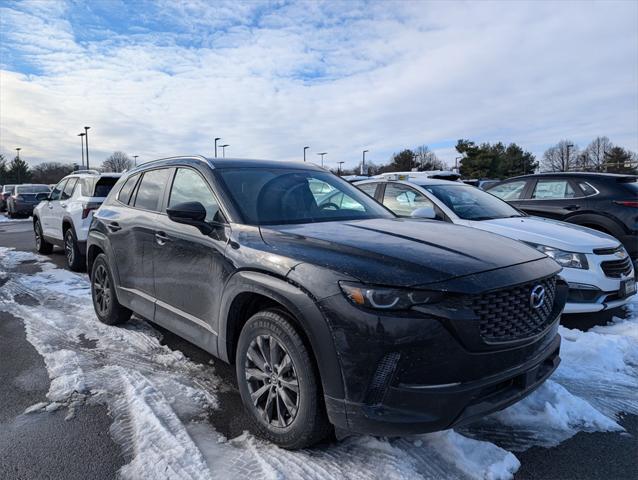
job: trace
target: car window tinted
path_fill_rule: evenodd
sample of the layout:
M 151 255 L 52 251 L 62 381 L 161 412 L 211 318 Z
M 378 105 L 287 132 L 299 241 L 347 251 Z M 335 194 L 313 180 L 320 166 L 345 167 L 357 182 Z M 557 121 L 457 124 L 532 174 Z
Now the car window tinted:
M 223 222 L 224 220 L 219 211 L 219 206 L 208 185 L 201 175 L 189 168 L 179 168 L 176 173 L 172 186 L 169 199 L 169 207 L 186 202 L 198 202 L 202 204 L 207 211 L 206 221 L 210 222 L 214 221 Z
M 123 186 L 118 194 L 118 200 L 125 204 L 129 204 L 133 191 L 136 185 L 138 180 L 139 180 L 140 174 L 136 174 L 127 179 Z
M 72 195 L 73 191 L 78 180 L 77 178 L 70 178 L 67 182 L 66 186 L 64 188 L 60 197 L 61 200 L 65 200 L 69 199 Z
M 45 185 L 20 185 L 16 187 L 16 193 L 23 194 L 49 193 L 49 187 Z
M 383 200 L 383 204 L 397 215 L 406 216 L 410 216 L 415 209 L 429 207 L 434 208 L 433 203 L 424 195 L 416 191 L 407 185 L 390 183 L 386 185 Z
M 583 192 L 585 196 L 589 196 L 593 195 L 597 193 L 596 189 L 586 182 L 579 182 L 578 185 L 581 189 Z
M 532 198 L 537 199 L 561 199 L 574 198 L 575 193 L 571 186 L 567 180 L 561 180 L 539 179 L 537 182 L 532 195 Z
M 169 173 L 169 169 L 158 169 L 145 172 L 143 175 L 136 193 L 134 206 L 138 208 L 154 211 L 159 211 L 161 198 Z
M 120 178 L 116 177 L 94 177 L 90 178 L 82 179 L 81 185 L 82 187 L 82 195 L 88 197 L 104 198 L 108 195 L 110 191 Z M 130 198 L 130 191 L 129 196 Z
M 56 185 L 50 195 L 51 200 L 59 200 L 62 192 L 67 182 L 67 179 L 64 179 Z
M 376 190 L 378 183 L 370 183 L 368 184 L 356 185 L 358 188 L 370 196 L 374 198 Z
M 260 225 L 323 222 L 350 219 L 381 218 L 394 218 L 390 213 L 357 188 L 333 174 L 320 170 L 258 167 L 248 168 L 219 168 L 214 171 L 221 181 L 229 198 L 245 219 L 246 223 Z M 326 183 L 335 190 L 330 195 L 313 193 L 311 185 L 314 181 Z M 329 201 L 328 196 L 343 193 L 347 198 L 341 199 L 338 205 Z
M 494 195 L 504 200 L 515 200 L 520 199 L 523 193 L 526 183 L 525 181 L 512 181 L 514 182 L 509 182 L 495 186 L 492 188 L 488 188 L 489 193 Z

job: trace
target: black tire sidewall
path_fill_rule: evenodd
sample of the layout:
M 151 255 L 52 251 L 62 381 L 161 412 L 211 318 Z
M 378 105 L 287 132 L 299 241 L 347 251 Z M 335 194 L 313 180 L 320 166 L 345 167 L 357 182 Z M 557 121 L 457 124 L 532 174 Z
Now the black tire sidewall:
M 294 449 L 309 446 L 318 440 L 314 438 L 317 429 L 318 409 L 324 408 L 319 394 L 318 379 L 315 369 L 309 354 L 301 338 L 285 315 L 278 311 L 266 310 L 253 315 L 248 321 L 241 332 L 236 353 L 236 371 L 239 390 L 242 400 L 255 429 L 262 436 L 284 448 Z M 291 425 L 287 427 L 279 428 L 268 425 L 260 419 L 256 409 L 252 404 L 248 384 L 245 378 L 245 359 L 246 353 L 253 339 L 259 335 L 269 335 L 275 337 L 285 348 L 290 356 L 293 363 L 299 384 L 300 398 L 299 409 Z
M 99 254 L 94 261 L 90 274 L 91 284 L 91 295 L 95 313 L 99 321 L 108 325 L 117 325 L 125 322 L 130 317 L 131 311 L 120 305 L 116 295 L 114 280 L 105 255 L 103 254 Z M 94 273 L 99 265 L 104 266 L 109 280 L 109 287 L 111 300 L 107 316 L 100 315 L 95 307 Z
M 72 240 L 73 256 L 73 262 L 69 263 L 67 256 L 67 264 L 70 269 L 74 271 L 81 271 L 84 266 L 84 259 L 79 250 L 77 243 L 77 239 L 73 230 L 70 226 L 64 233 L 65 255 L 66 257 L 66 248 L 67 236 L 71 236 Z

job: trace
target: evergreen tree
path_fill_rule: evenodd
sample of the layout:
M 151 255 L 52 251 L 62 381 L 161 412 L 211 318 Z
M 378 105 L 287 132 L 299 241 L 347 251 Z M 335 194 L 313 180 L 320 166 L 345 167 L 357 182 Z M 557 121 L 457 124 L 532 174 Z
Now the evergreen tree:
M 638 173 L 638 166 L 635 158 L 635 154 L 620 147 L 613 147 L 605 155 L 605 161 L 606 171 L 609 173 L 636 174 Z
M 466 178 L 506 178 L 518 175 L 533 173 L 538 166 L 533 154 L 525 151 L 515 143 L 506 146 L 500 142 L 495 144 L 485 143 L 478 146 L 471 140 L 461 139 L 457 142 L 456 151 L 463 155 L 460 168 L 461 175 Z
M 0 186 L 4 185 L 8 183 L 8 170 L 6 162 L 6 160 L 2 154 L 0 154 Z
M 14 183 L 18 184 L 27 183 L 30 181 L 31 175 L 28 164 L 24 160 L 19 158 L 16 156 L 9 165 L 8 170 L 8 183 Z

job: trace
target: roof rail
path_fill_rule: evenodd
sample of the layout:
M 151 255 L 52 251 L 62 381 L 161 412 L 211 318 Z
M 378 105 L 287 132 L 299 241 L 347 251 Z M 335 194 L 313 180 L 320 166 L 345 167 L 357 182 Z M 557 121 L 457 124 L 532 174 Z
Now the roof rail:
M 102 173 L 97 170 L 91 169 L 85 169 L 81 170 L 76 170 L 71 173 L 72 174 L 85 174 L 83 173 L 95 174 L 100 175 L 98 174 Z

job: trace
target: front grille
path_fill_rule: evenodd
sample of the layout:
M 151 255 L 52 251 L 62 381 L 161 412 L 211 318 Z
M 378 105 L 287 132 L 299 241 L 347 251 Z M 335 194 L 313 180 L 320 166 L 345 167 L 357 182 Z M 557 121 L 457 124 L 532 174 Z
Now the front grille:
M 544 331 L 552 321 L 551 315 L 556 294 L 556 276 L 516 286 L 511 288 L 488 293 L 477 297 L 472 302 L 472 308 L 479 317 L 479 328 L 482 339 L 489 343 L 500 343 L 521 340 L 534 336 Z M 543 303 L 537 308 L 532 307 L 532 291 L 540 285 L 544 288 L 545 296 Z
M 617 260 L 605 261 L 601 263 L 601 267 L 603 271 L 607 277 L 618 278 L 629 275 L 632 270 L 632 265 L 631 260 L 628 256 L 623 259 Z
M 595 249 L 594 248 L 593 253 L 597 255 L 612 255 L 622 250 L 622 246 L 620 244 L 619 246 L 612 248 L 601 248 Z

